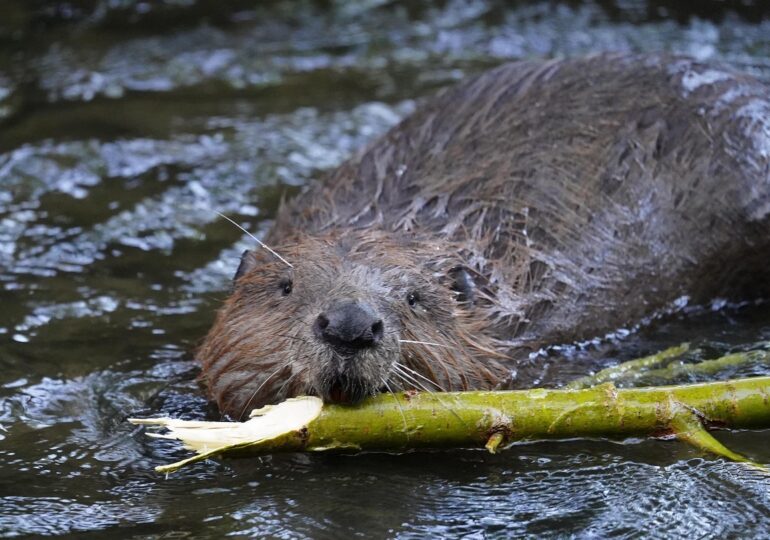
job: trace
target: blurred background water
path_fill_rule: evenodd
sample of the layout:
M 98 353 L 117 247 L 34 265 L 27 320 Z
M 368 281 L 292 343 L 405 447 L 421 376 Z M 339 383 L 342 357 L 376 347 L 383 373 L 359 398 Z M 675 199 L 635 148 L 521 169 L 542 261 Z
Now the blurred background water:
M 2 0 L 0 10 L 0 537 L 58 535 L 134 538 L 251 536 L 337 538 L 342 536 L 403 537 L 737 537 L 766 536 L 770 526 L 769 480 L 738 465 L 715 459 L 672 441 L 580 441 L 521 445 L 496 457 L 474 451 L 346 456 L 287 456 L 201 464 L 164 479 L 151 467 L 186 455 L 165 441 L 149 440 L 125 422 L 128 415 L 166 414 L 188 418 L 217 418 L 195 384 L 194 350 L 224 296 L 247 239 L 214 212 L 228 213 L 255 233 L 264 232 L 280 198 L 333 166 L 407 115 L 421 99 L 463 77 L 511 59 L 579 55 L 601 51 L 671 51 L 726 63 L 770 79 L 770 8 L 766 2 L 627 0 L 562 1 L 357 1 L 72 0 L 68 1 Z M 665 320 L 595 350 L 545 357 L 543 384 L 556 384 L 586 371 L 687 340 L 702 341 L 707 357 L 770 339 L 770 309 L 761 305 L 714 311 L 706 309 Z M 728 445 L 764 463 L 770 462 L 770 432 L 721 433 Z M 763 366 L 749 366 L 734 375 L 768 374 Z

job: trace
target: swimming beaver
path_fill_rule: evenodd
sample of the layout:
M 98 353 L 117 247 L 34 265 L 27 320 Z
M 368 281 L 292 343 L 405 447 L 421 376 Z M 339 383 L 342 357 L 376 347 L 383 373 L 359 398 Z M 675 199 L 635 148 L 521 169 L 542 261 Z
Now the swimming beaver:
M 507 64 L 448 89 L 363 152 L 282 207 L 267 241 L 279 256 L 265 249 L 244 252 L 233 289 L 200 351 L 202 378 L 221 410 L 238 419 L 254 407 L 306 392 L 334 402 L 355 402 L 374 392 L 407 388 L 490 389 L 507 376 L 516 362 L 544 346 L 593 338 L 660 312 L 682 297 L 699 304 L 714 297 L 741 298 L 766 294 L 770 235 L 770 86 L 751 77 L 681 58 L 602 55 L 593 58 Z

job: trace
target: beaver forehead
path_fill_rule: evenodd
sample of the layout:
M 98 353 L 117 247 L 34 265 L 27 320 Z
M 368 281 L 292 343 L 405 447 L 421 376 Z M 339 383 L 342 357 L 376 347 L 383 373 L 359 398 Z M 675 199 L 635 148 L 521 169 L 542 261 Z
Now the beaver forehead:
M 340 262 L 346 261 L 372 265 L 384 269 L 392 267 L 415 268 L 419 265 L 419 259 L 430 251 L 430 247 L 422 244 L 414 239 L 374 230 L 336 230 L 320 236 L 297 234 L 291 242 L 278 248 L 279 252 L 289 255 L 291 261 L 318 260 L 325 262 L 335 259 Z M 430 246 L 435 246 L 436 240 L 432 238 Z
M 302 291 L 315 292 L 325 296 L 330 295 L 354 297 L 362 296 L 389 296 L 395 293 L 405 291 L 422 281 L 421 275 L 411 270 L 396 266 L 385 267 L 366 261 L 328 256 L 319 263 L 308 260 L 299 261 L 295 266 L 294 273 L 295 290 Z

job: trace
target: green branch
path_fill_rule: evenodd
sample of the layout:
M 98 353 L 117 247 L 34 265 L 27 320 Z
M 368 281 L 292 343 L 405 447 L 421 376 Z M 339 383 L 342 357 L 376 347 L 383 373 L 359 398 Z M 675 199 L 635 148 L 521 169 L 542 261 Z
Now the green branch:
M 636 386 L 646 386 L 664 381 L 669 384 L 675 381 L 692 382 L 698 379 L 712 380 L 718 376 L 730 372 L 734 373 L 739 368 L 747 366 L 762 366 L 765 373 L 770 365 L 770 351 L 764 350 L 751 350 L 751 351 L 732 353 L 716 359 L 706 360 L 695 363 L 682 363 L 675 361 L 664 367 L 638 373 L 629 379 L 622 378 L 615 382 L 625 384 L 631 382 Z
M 279 405 L 255 411 L 258 415 L 245 423 L 191 422 L 168 419 L 130 420 L 134 423 L 166 427 L 170 432 L 160 437 L 179 439 L 199 454 L 183 461 L 156 469 L 162 472 L 171 472 L 186 464 L 217 456 L 248 456 L 280 452 L 346 450 L 384 450 L 393 451 L 417 448 L 484 447 L 493 452 L 506 445 L 519 441 L 584 437 L 617 437 L 673 435 L 688 443 L 733 460 L 749 461 L 725 448 L 707 432 L 706 428 L 723 427 L 740 429 L 770 427 L 770 376 L 746 379 L 679 386 L 620 389 L 609 383 L 583 390 L 552 390 L 540 389 L 500 392 L 420 393 L 382 394 L 369 399 L 359 406 L 325 405 L 318 398 L 306 397 L 289 400 Z
M 686 343 L 681 345 L 667 349 L 661 352 L 642 358 L 633 360 L 614 366 L 602 370 L 591 376 L 582 377 L 573 381 L 565 386 L 565 388 L 572 389 L 580 389 L 587 388 L 607 382 L 619 383 L 620 382 L 627 382 L 643 375 L 649 370 L 656 367 L 661 366 L 671 360 L 684 354 L 689 351 L 689 344 Z

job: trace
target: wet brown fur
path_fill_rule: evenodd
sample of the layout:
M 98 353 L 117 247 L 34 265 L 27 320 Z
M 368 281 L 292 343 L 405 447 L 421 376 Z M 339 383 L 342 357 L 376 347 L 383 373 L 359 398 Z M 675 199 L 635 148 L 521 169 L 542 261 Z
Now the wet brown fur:
M 255 255 L 254 268 L 238 280 L 200 352 L 205 383 L 220 409 L 238 418 L 250 408 L 302 393 L 314 393 L 337 360 L 308 332 L 313 320 L 333 299 L 352 298 L 373 303 L 385 321 L 385 340 L 350 369 L 371 380 L 371 390 L 420 387 L 448 389 L 493 388 L 519 359 L 547 345 L 594 338 L 664 310 L 683 295 L 698 304 L 718 295 L 738 299 L 767 293 L 767 251 L 770 243 L 770 121 L 760 113 L 770 111 L 768 85 L 744 75 L 675 57 L 604 56 L 585 59 L 510 63 L 447 90 L 356 157 L 282 207 L 267 242 L 295 267 L 291 269 L 264 251 Z M 477 285 L 474 301 L 457 301 L 451 271 L 464 267 Z M 281 296 L 278 283 L 291 278 L 293 293 Z M 404 301 L 413 290 L 420 293 L 416 309 Z M 397 361 L 420 375 L 399 376 Z M 409 344 L 398 339 L 439 344 Z

